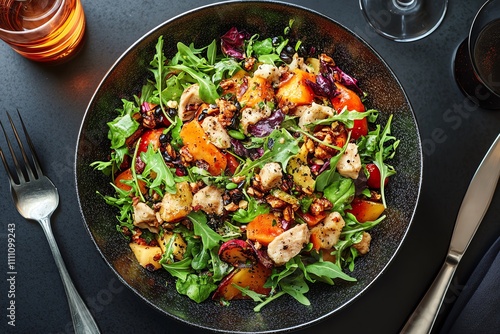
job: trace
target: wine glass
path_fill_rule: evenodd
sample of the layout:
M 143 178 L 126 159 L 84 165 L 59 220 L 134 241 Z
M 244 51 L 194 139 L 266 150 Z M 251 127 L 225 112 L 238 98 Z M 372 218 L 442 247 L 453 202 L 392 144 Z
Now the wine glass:
M 440 24 L 445 16 L 448 0 L 359 0 L 361 9 L 367 21 L 377 33 L 389 39 L 400 42 L 411 42 L 425 37 L 432 33 Z

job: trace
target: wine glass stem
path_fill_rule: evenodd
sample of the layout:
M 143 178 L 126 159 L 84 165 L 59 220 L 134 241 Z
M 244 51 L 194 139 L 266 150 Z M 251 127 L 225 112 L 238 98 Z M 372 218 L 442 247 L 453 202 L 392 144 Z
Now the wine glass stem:
M 408 6 L 414 3 L 416 1 L 414 0 L 394 0 L 395 2 L 396 3 L 401 6 Z
M 401 10 L 408 10 L 414 8 L 416 4 L 417 0 L 393 0 L 393 3 L 395 7 Z

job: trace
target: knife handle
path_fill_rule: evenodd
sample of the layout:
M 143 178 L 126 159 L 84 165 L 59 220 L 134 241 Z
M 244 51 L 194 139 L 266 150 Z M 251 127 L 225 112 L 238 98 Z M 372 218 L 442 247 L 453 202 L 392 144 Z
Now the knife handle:
M 412 314 L 402 330 L 401 333 L 408 334 L 417 334 L 430 333 L 438 314 L 446 293 L 450 284 L 458 264 L 460 260 L 460 256 L 454 256 L 449 253 L 439 272 L 432 284 L 419 304 Z

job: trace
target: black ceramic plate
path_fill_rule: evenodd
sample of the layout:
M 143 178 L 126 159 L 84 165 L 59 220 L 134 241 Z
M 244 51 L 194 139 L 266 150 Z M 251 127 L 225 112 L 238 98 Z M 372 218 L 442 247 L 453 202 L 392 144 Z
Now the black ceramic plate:
M 100 253 L 119 278 L 141 298 L 164 314 L 201 328 L 225 332 L 273 332 L 297 329 L 323 319 L 357 298 L 380 276 L 398 250 L 412 221 L 420 190 L 422 171 L 422 158 L 418 129 L 409 101 L 396 77 L 377 53 L 358 37 L 343 26 L 320 14 L 294 5 L 272 2 L 244 1 L 223 3 L 199 8 L 165 22 L 139 40 L 121 56 L 102 81 L 89 105 L 81 128 L 76 155 L 76 183 L 84 222 Z M 367 105 L 381 110 L 380 118 L 384 122 L 390 114 L 394 114 L 392 133 L 401 140 L 397 156 L 392 162 L 398 173 L 391 181 L 387 195 L 388 201 L 387 220 L 372 231 L 373 239 L 370 253 L 357 261 L 356 268 L 352 275 L 358 280 L 355 284 L 340 282 L 334 286 L 315 284 L 307 295 L 312 304 L 308 308 L 285 296 L 265 307 L 260 313 L 253 313 L 254 302 L 249 301 L 233 302 L 228 308 L 209 301 L 198 304 L 176 293 L 173 282 L 165 271 L 150 273 L 139 266 L 127 244 L 115 229 L 116 211 L 105 203 L 95 192 L 112 193 L 108 178 L 88 166 L 92 161 L 105 159 L 109 149 L 106 123 L 115 117 L 115 108 L 121 107 L 121 98 L 131 99 L 133 94 L 138 92 L 149 74 L 147 67 L 154 54 L 157 37 L 164 35 L 167 57 L 173 56 L 178 41 L 188 44 L 192 42 L 198 47 L 206 45 L 233 26 L 269 37 L 282 34 L 290 19 L 295 19 L 292 32 L 308 45 L 315 45 L 332 55 L 341 68 L 358 79 L 361 87 L 368 93 Z

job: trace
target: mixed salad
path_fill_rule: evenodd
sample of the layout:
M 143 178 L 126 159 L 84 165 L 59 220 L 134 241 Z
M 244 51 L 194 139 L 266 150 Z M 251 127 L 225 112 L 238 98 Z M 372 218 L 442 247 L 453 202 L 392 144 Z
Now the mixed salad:
M 150 63 L 151 76 L 141 89 L 117 111 L 116 118 L 108 123 L 110 144 L 109 159 L 95 162 L 91 166 L 111 176 L 114 195 L 101 195 L 107 203 L 118 208 L 117 229 L 126 239 L 139 264 L 149 271 L 165 270 L 176 279 L 175 289 L 198 303 L 210 299 L 226 304 L 233 300 L 251 299 L 256 302 L 255 311 L 286 293 L 307 306 L 310 283 L 321 282 L 333 285 L 336 279 L 355 281 L 347 272 L 354 270 L 356 258 L 369 252 L 371 237 L 369 230 L 383 221 L 386 204 L 384 191 L 390 176 L 396 172 L 389 162 L 395 154 L 399 141 L 391 135 L 391 115 L 383 126 L 377 122 L 378 110 L 366 110 L 363 103 L 365 96 L 356 79 L 344 72 L 332 57 L 289 36 L 292 21 L 280 36 L 266 38 L 234 28 L 207 46 L 200 48 L 178 42 L 176 55 L 168 60 L 163 53 L 164 39 L 158 38 L 155 55 Z

